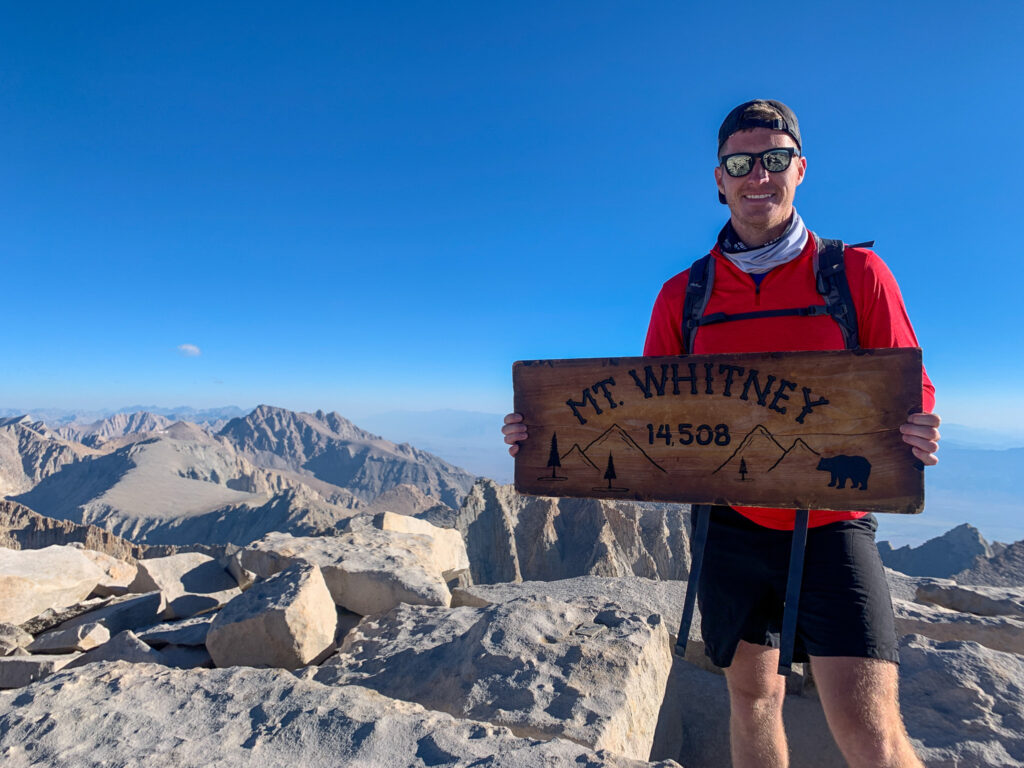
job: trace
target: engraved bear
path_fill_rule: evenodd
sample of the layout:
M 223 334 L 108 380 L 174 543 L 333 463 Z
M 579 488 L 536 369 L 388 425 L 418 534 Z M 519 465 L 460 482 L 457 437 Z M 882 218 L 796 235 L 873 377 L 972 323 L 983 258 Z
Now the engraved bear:
M 829 487 L 844 488 L 848 478 L 851 482 L 851 489 L 867 490 L 867 483 L 872 465 L 866 458 L 859 456 L 838 455 L 821 459 L 817 467 L 818 471 L 829 471 L 831 476 Z

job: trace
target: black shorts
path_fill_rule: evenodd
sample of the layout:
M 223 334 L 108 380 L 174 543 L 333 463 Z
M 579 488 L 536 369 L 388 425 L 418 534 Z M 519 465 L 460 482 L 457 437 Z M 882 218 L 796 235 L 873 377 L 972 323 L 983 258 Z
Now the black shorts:
M 898 662 L 897 639 L 889 588 L 873 536 L 878 522 L 870 515 L 856 520 L 842 521 L 809 529 L 798 614 L 794 661 L 807 661 L 808 655 L 875 658 Z M 739 641 L 779 648 L 792 537 L 792 531 L 778 531 L 759 526 L 729 507 L 715 506 L 712 510 L 698 593 L 706 655 L 719 667 L 729 667 Z

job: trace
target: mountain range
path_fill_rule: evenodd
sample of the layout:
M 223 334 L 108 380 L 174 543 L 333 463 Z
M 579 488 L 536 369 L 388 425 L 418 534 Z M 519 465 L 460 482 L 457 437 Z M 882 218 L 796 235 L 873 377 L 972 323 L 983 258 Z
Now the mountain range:
M 435 456 L 405 444 L 396 444 L 359 428 L 337 413 L 299 413 L 263 405 L 247 414 L 231 419 L 218 430 L 145 412 L 119 414 L 84 425 L 67 423 L 51 430 L 44 422 L 25 416 L 0 419 L 0 494 L 49 517 L 99 526 L 137 542 L 151 544 L 246 543 L 271 530 L 316 531 L 333 529 L 358 511 L 372 510 L 374 499 L 410 486 L 399 502 L 416 512 L 436 506 L 458 507 L 475 477 Z

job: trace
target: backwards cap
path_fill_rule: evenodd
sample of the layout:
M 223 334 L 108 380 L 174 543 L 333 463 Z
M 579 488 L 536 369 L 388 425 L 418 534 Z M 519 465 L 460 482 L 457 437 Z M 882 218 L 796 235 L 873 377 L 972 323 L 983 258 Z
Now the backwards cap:
M 718 135 L 718 151 L 721 152 L 722 147 L 730 136 L 739 131 L 758 128 L 786 131 L 794 140 L 798 149 L 802 151 L 802 144 L 798 121 L 792 110 L 780 101 L 774 100 L 755 99 L 739 105 L 728 114 L 720 127 Z M 764 108 L 777 113 L 776 117 L 768 117 L 763 114 Z M 725 205 L 727 199 L 719 192 L 719 201 Z M 753 110 L 754 106 L 762 109 Z
M 726 117 L 719 130 L 718 137 L 718 147 L 719 151 L 729 137 L 738 131 L 761 127 L 776 130 L 781 130 L 790 134 L 795 141 L 798 149 L 802 149 L 802 145 L 798 121 L 792 110 L 780 101 L 756 99 L 744 103 L 734 108 Z M 761 110 L 753 111 L 753 107 L 766 108 L 775 112 L 779 115 L 773 119 L 766 117 L 762 114 L 758 114 Z

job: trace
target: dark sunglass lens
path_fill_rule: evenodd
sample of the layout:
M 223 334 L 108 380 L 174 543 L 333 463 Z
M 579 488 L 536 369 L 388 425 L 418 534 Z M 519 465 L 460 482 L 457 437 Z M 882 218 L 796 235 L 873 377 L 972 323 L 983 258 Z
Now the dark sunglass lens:
M 746 154 L 739 154 L 726 157 L 724 162 L 727 173 L 731 176 L 736 177 L 744 176 L 750 173 L 752 169 L 754 161 L 754 157 Z
M 781 172 L 787 169 L 790 163 L 791 156 L 789 152 L 784 150 L 774 150 L 765 153 L 762 157 L 762 162 L 766 170 L 770 172 Z

